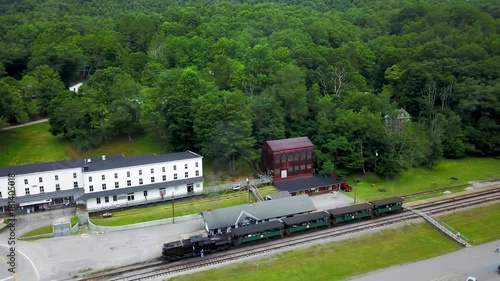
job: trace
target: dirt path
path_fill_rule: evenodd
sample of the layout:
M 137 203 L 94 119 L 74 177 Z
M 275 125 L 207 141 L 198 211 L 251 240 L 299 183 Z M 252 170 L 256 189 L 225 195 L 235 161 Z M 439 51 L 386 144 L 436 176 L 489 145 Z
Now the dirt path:
M 1 131 L 5 130 L 9 130 L 13 129 L 27 126 L 40 123 L 46 122 L 50 119 L 46 118 L 44 119 L 42 119 L 26 123 L 19 125 L 12 126 L 6 127 L 2 129 L 1 130 Z

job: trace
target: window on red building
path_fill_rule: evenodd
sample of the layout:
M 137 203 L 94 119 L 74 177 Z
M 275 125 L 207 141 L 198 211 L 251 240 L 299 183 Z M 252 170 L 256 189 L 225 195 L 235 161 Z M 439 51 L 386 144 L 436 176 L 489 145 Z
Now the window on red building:
M 312 157 L 312 151 L 310 150 L 308 151 L 307 152 L 307 159 L 311 159 Z
M 274 158 L 274 162 L 276 163 L 280 163 L 280 155 L 275 155 Z
M 294 161 L 293 160 L 293 153 L 289 153 L 288 156 L 288 162 Z

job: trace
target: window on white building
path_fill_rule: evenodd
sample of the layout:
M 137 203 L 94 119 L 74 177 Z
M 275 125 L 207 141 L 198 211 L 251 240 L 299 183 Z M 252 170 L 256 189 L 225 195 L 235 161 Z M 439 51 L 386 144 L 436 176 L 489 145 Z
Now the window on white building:
M 55 180 L 58 181 L 59 179 L 58 175 L 55 175 Z
M 101 204 L 101 198 L 96 198 L 96 202 L 97 204 Z
M 115 182 L 115 188 L 119 188 L 119 182 Z
M 29 188 L 25 188 L 25 193 L 26 195 L 30 195 L 30 192 Z
M 195 176 L 199 176 L 199 170 L 196 170 L 195 172 Z
M 166 189 L 164 188 L 160 188 L 159 191 L 161 197 L 163 194 L 163 197 L 166 193 Z
M 199 188 L 200 186 L 199 182 L 197 185 L 196 183 L 196 187 Z
M 130 173 L 131 172 L 127 171 L 127 177 L 130 177 Z
M 40 193 L 44 193 L 44 186 L 39 186 Z
M 139 180 L 139 184 L 143 184 L 143 179 L 141 177 Z
M 2 193 L 0 190 L 0 198 L 3 198 Z
M 27 186 L 28 182 L 28 179 L 24 179 L 24 182 Z
M 117 179 L 118 177 L 118 173 L 114 173 L 114 178 Z
M 174 179 L 177 179 L 177 173 L 174 173 Z
M 117 195 L 113 195 L 113 201 L 117 201 Z
M 77 173 L 73 173 L 73 178 L 77 178 Z
M 92 182 L 92 178 L 93 177 L 89 176 L 89 182 Z
M 154 172 L 154 168 L 151 168 L 151 174 L 155 173 Z
M 188 178 L 188 172 L 185 172 L 185 178 Z
M 162 167 L 162 171 L 164 174 L 165 170 L 165 167 Z
M 131 186 L 131 180 L 127 180 L 127 186 Z
M 146 198 L 148 196 L 148 192 L 146 189 L 143 193 Z
M 104 198 L 105 203 L 109 203 L 109 197 L 107 196 L 105 197 Z
M 197 168 L 199 164 L 197 163 L 199 162 L 195 162 L 195 167 Z
M 173 168 L 174 172 L 176 169 L 176 165 L 174 165 Z
M 56 191 L 59 191 L 60 189 L 60 185 L 58 184 L 56 184 Z
M 105 180 L 105 175 L 100 176 L 102 177 L 102 180 Z
M 106 184 L 102 184 L 102 190 L 106 190 Z
M 127 196 L 127 200 L 130 201 L 134 201 L 134 193 L 128 193 Z
M 163 175 L 162 178 L 163 181 L 166 181 L 166 175 Z
M 42 183 L 43 181 L 42 177 L 39 177 L 39 182 Z
M 78 182 L 74 182 L 74 188 L 77 188 L 78 186 Z
M 89 191 L 92 192 L 94 191 L 93 185 L 90 185 L 89 187 Z
M 151 183 L 154 183 L 155 181 L 155 177 L 151 177 Z
M 139 175 L 142 175 L 142 170 L 139 170 Z
M 188 169 L 188 164 L 185 164 L 185 169 Z

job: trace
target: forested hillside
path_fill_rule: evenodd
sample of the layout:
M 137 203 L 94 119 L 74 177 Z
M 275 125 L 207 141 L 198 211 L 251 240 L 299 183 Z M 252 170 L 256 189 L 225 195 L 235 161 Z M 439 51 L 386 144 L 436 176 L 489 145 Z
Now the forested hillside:
M 23 123 L 36 116 L 50 116 L 50 132 L 55 135 L 62 134 L 82 149 L 98 146 L 118 135 L 134 136 L 148 130 L 159 134 L 168 150 L 194 149 L 207 157 L 226 157 L 232 169 L 237 161 L 259 162 L 261 144 L 267 140 L 308 135 L 315 145 L 316 166 L 321 174 L 374 171 L 389 178 L 412 166 L 426 165 L 431 167 L 441 157 L 456 158 L 472 155 L 497 155 L 500 151 L 500 34 L 500 6 L 496 0 L 426 0 L 300 0 L 220 1 L 148 0 L 131 1 L 89 0 L 0 0 L 0 128 L 14 122 Z M 400 123 L 397 118 L 404 108 L 411 116 L 411 122 Z M 66 90 L 71 84 L 84 80 L 84 84 L 77 93 Z

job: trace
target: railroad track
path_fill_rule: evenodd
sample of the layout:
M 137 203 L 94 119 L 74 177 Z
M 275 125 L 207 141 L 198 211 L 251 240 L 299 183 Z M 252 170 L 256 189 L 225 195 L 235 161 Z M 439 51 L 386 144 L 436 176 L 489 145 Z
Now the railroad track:
M 463 185 L 454 186 L 446 188 L 431 190 L 416 193 L 404 195 L 403 194 L 402 198 L 407 199 L 422 196 L 432 194 L 440 193 L 451 190 L 452 189 L 462 189 L 467 186 L 469 186 L 469 184 L 461 184 Z M 495 180 L 495 182 L 500 183 L 500 181 L 499 180 Z
M 154 278 L 173 276 L 214 265 L 222 264 L 231 261 L 239 260 L 307 245 L 323 242 L 335 238 L 357 233 L 368 230 L 379 228 L 420 218 L 420 216 L 409 211 L 404 211 L 400 213 L 388 216 L 381 217 L 367 221 L 356 222 L 322 230 L 314 231 L 295 236 L 290 236 L 285 239 L 273 240 L 269 242 L 253 244 L 251 247 L 241 247 L 228 251 L 214 254 L 207 258 L 194 258 L 172 264 L 166 264 L 159 262 L 137 266 L 91 278 L 78 279 L 82 281 L 99 281 L 103 280 L 116 281 L 131 281 L 146 280 Z M 493 201 L 500 200 L 500 190 L 494 189 L 465 195 L 465 196 L 441 200 L 436 202 L 416 205 L 412 207 L 431 215 L 432 215 L 478 205 Z

